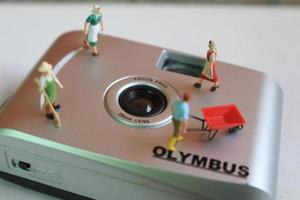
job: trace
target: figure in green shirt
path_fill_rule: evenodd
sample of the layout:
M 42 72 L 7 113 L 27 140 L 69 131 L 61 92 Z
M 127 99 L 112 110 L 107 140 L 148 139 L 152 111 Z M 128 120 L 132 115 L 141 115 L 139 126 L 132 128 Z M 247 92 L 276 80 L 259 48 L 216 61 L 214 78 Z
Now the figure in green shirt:
M 48 101 L 45 102 L 44 97 L 42 94 L 41 105 L 45 107 L 44 108 L 46 116 L 49 119 L 54 119 L 54 115 L 50 105 L 51 104 L 56 111 L 60 111 L 59 110 L 61 106 L 58 104 L 56 104 L 57 94 L 57 85 L 61 88 L 63 88 L 63 86 L 57 78 L 55 74 L 52 70 L 52 65 L 46 62 L 43 62 L 38 69 L 38 70 L 41 74 L 40 81 L 40 90 L 44 90 L 48 97 Z
M 103 21 L 102 23 L 102 18 L 101 7 L 98 5 L 94 5 L 92 9 L 92 13 L 86 20 L 84 26 L 84 35 L 85 33 L 84 47 L 88 49 L 88 48 L 92 47 L 93 51 L 93 55 L 96 56 L 98 55 L 97 43 L 98 39 L 98 35 L 100 27 L 101 24 L 101 29 L 102 33 L 104 29 Z

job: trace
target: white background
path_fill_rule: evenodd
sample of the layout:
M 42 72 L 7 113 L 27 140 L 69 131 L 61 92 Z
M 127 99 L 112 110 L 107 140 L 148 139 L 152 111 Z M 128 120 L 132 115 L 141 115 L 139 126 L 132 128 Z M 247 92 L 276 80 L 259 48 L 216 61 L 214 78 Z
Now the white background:
M 105 33 L 117 36 L 186 52 L 197 55 L 205 56 L 209 39 L 217 40 L 218 45 L 218 59 L 226 62 L 243 66 L 265 72 L 278 81 L 284 91 L 284 103 L 280 160 L 278 184 L 277 200 L 298 200 L 300 195 L 299 183 L 300 179 L 300 152 L 299 115 L 300 91 L 298 83 L 300 69 L 300 7 L 252 6 L 216 5 L 154 4 L 102 4 L 105 27 Z M 15 91 L 34 65 L 55 39 L 59 35 L 69 30 L 82 29 L 84 21 L 90 12 L 91 4 L 7 4 L 0 4 L 0 103 Z M 21 187 L 0 178 L 0 199 L 28 199 L 32 200 L 39 199 L 55 199 L 55 198 Z

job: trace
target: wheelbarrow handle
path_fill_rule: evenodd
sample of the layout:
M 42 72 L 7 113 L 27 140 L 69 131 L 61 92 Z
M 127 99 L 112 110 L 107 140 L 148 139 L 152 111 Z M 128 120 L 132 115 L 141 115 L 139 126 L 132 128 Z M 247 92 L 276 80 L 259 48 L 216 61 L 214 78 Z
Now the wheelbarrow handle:
M 196 116 L 194 116 L 190 115 L 189 117 L 200 121 L 205 122 L 205 120 Z
M 196 116 L 194 116 L 190 115 L 190 119 L 191 118 L 201 121 L 201 126 L 202 130 L 205 130 L 205 120 Z

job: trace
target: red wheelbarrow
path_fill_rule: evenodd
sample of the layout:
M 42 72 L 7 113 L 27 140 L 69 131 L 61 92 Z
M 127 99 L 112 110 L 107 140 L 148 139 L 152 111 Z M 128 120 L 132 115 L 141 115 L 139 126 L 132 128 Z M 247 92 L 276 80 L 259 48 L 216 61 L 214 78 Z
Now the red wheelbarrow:
M 229 104 L 231 105 L 226 105 L 213 107 L 209 107 L 201 109 L 204 119 L 194 116 L 189 116 L 192 118 L 200 121 L 201 123 L 201 128 L 199 129 L 188 129 L 188 131 L 204 131 L 208 133 L 208 140 L 210 141 L 214 139 L 219 130 L 223 129 L 228 129 L 229 134 L 230 133 L 234 133 L 239 130 L 241 130 L 246 122 L 242 115 L 238 109 L 234 104 Z

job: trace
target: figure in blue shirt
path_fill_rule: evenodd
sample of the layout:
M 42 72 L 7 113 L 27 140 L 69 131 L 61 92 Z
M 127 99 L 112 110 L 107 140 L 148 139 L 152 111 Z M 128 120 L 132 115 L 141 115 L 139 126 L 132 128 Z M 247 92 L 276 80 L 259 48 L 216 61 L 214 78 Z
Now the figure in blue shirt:
M 169 140 L 167 147 L 167 149 L 171 151 L 175 151 L 176 150 L 175 146 L 176 142 L 181 140 L 185 137 L 183 136 L 187 131 L 188 122 L 189 116 L 189 106 L 188 102 L 190 99 L 190 95 L 186 93 L 185 92 L 182 99 L 174 101 L 172 105 L 172 112 L 173 118 L 174 132 L 172 136 Z

